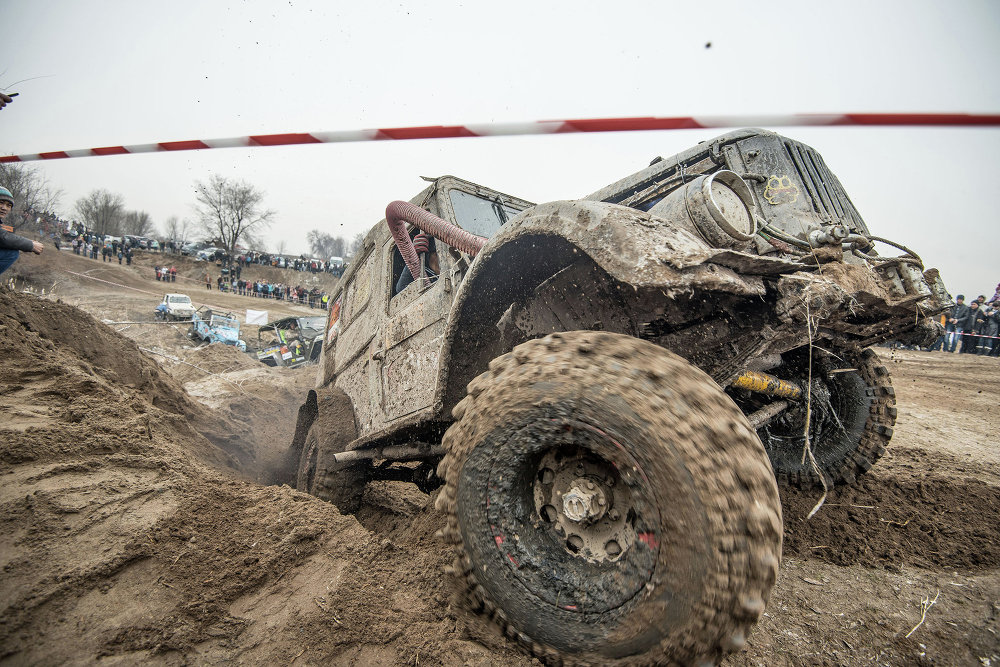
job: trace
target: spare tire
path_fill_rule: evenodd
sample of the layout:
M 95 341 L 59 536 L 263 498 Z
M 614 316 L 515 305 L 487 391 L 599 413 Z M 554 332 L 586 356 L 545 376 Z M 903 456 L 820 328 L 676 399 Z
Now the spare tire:
M 448 514 L 445 535 L 457 545 L 456 567 L 471 598 L 504 629 L 540 657 L 571 663 L 651 662 L 689 664 L 715 661 L 743 646 L 747 634 L 760 616 L 776 576 L 782 541 L 781 511 L 774 479 L 763 448 L 741 411 L 710 377 L 681 358 L 650 343 L 622 335 L 593 332 L 569 332 L 530 341 L 491 362 L 489 371 L 470 382 L 468 395 L 452 411 L 456 420 L 444 437 L 446 454 L 438 469 L 446 483 L 437 506 Z

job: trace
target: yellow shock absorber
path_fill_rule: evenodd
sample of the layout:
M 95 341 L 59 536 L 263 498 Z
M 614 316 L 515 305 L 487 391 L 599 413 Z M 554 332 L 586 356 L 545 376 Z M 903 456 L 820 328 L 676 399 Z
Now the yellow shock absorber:
M 797 385 L 765 373 L 754 371 L 743 371 L 732 384 L 732 386 L 763 394 L 796 400 L 800 398 L 803 390 Z

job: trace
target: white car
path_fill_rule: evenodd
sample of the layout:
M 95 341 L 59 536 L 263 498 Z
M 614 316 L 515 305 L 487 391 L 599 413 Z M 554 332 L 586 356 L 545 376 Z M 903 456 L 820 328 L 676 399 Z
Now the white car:
M 196 261 L 212 261 L 218 258 L 224 252 L 223 249 L 216 247 L 208 247 L 197 252 Z
M 163 314 L 165 319 L 184 320 L 191 320 L 195 311 L 193 304 L 189 296 L 177 293 L 167 293 L 157 310 Z

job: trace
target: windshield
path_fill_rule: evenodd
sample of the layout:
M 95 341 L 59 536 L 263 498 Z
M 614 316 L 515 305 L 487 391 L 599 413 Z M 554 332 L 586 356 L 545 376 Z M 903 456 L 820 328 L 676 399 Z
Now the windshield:
M 175 296 L 168 298 L 168 302 L 172 303 L 187 304 L 191 304 L 191 299 L 187 296 Z
M 493 236 L 506 221 L 521 212 L 497 194 L 491 199 L 454 189 L 449 194 L 455 214 L 457 223 L 460 227 L 474 234 L 488 238 Z
M 325 324 L 326 318 L 324 317 L 304 317 L 299 320 L 301 327 L 309 329 L 322 330 Z
M 232 329 L 239 329 L 239 321 L 225 316 L 217 315 L 213 315 L 210 324 L 213 327 Z

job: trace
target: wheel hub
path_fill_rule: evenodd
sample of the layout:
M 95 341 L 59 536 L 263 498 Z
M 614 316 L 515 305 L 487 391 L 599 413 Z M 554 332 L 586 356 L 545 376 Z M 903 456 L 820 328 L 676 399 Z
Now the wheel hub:
M 604 491 L 592 481 L 579 478 L 573 482 L 570 490 L 563 495 L 563 515 L 571 521 L 579 523 L 592 523 L 599 520 L 605 513 L 607 502 Z
M 534 488 L 535 505 L 539 516 L 567 551 L 574 556 L 592 562 L 617 561 L 636 540 L 635 515 L 630 489 L 621 480 L 614 466 L 583 451 L 570 452 L 563 450 L 549 451 L 539 463 Z

